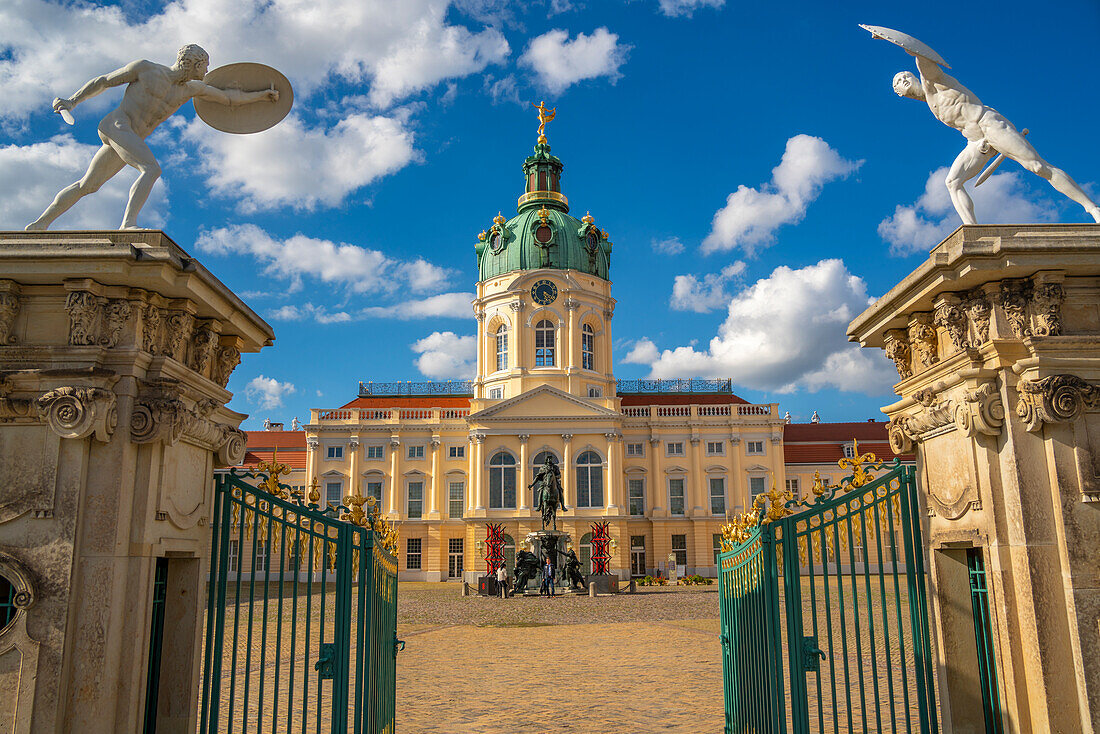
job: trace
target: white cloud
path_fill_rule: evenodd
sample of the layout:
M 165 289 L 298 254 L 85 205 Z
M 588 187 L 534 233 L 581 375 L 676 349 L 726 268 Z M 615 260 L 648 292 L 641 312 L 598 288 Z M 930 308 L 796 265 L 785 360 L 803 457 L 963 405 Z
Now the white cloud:
M 675 276 L 670 306 L 673 310 L 690 311 L 705 313 L 728 305 L 730 297 L 725 288 L 731 279 L 743 273 L 746 267 L 744 261 L 738 261 L 715 273 L 706 274 L 701 281 L 697 276 L 689 274 Z
M 485 89 L 490 96 L 494 104 L 499 104 L 503 102 L 512 102 L 517 104 L 521 104 L 517 83 L 515 76 L 510 74 L 502 78 L 496 79 L 487 75 L 485 81 Z
M 866 354 L 848 343 L 845 331 L 849 322 L 870 304 L 864 280 L 850 273 L 840 259 L 829 259 L 797 270 L 784 266 L 736 294 L 729 302 L 728 316 L 705 351 L 688 345 L 660 351 L 650 340 L 642 339 L 623 361 L 650 365 L 650 378 L 693 377 L 732 377 L 736 383 L 752 389 L 786 392 L 801 388 L 813 391 L 829 386 L 842 390 L 875 394 L 888 391 L 893 381 L 889 362 L 878 353 Z
M 196 242 L 197 250 L 214 254 L 249 253 L 264 266 L 264 273 L 289 280 L 291 291 L 301 290 L 304 277 L 312 277 L 326 283 L 344 286 L 350 292 L 392 293 L 402 289 L 420 293 L 438 290 L 447 283 L 448 271 L 423 260 L 405 261 L 392 258 L 379 251 L 345 243 L 338 243 L 297 234 L 284 240 L 277 240 L 256 225 L 246 224 L 211 230 L 200 234 Z
M 288 206 L 300 210 L 313 210 L 319 205 L 337 206 L 353 191 L 402 168 L 416 158 L 412 134 L 397 116 L 374 116 L 356 113 L 348 116 L 329 128 L 307 128 L 298 116 L 291 115 L 269 130 L 254 135 L 228 135 L 214 130 L 196 118 L 185 130 L 184 137 L 196 143 L 202 151 L 200 166 L 216 193 L 242 199 L 242 209 L 247 212 Z
M 611 33 L 605 26 L 597 29 L 590 36 L 580 32 L 575 39 L 569 40 L 568 32 L 560 29 L 554 29 L 531 40 L 518 62 L 522 65 L 529 67 L 535 72 L 540 84 L 553 95 L 558 95 L 574 83 L 600 77 L 608 77 L 613 84 L 621 75 L 619 69 L 626 60 L 630 45 L 620 44 L 618 35 Z
M 298 97 L 307 95 L 336 77 L 352 84 L 370 84 L 370 101 L 381 107 L 445 80 L 467 76 L 506 59 L 511 51 L 502 33 L 493 27 L 476 32 L 447 22 L 448 0 L 315 0 L 311 2 L 270 2 L 266 0 L 177 0 L 137 19 L 115 6 L 34 0 L 0 4 L 0 95 L 4 100 L 0 120 L 21 121 L 33 110 L 47 111 L 52 97 L 69 95 L 91 76 L 107 72 L 139 57 L 170 65 L 180 45 L 197 42 L 211 54 L 212 67 L 244 60 L 270 64 L 292 77 Z M 91 103 L 96 110 L 117 102 L 117 94 Z M 75 64 L 72 49 L 79 49 L 79 62 Z
M 456 293 L 439 294 L 421 299 L 415 299 L 384 306 L 371 306 L 355 310 L 333 310 L 311 303 L 286 305 L 268 312 L 267 316 L 273 320 L 292 321 L 311 320 L 321 324 L 342 323 L 373 318 L 389 318 L 401 320 L 442 317 L 461 318 L 470 318 L 470 304 L 476 296 L 471 293 Z
M 679 237 L 673 236 L 662 240 L 652 239 L 651 246 L 654 251 L 660 254 L 669 255 L 674 255 L 683 252 L 685 248 Z
M 783 224 L 797 223 L 804 217 L 808 205 L 818 196 L 823 185 L 838 178 L 844 178 L 861 166 L 863 161 L 851 161 L 843 158 L 821 138 L 800 134 L 788 139 L 780 164 L 772 170 L 772 181 L 756 189 L 742 185 L 728 197 L 725 207 L 715 213 L 710 234 L 704 239 L 701 250 L 705 253 L 728 250 L 739 246 L 751 255 L 757 248 L 772 245 L 774 231 Z
M 893 215 L 880 222 L 877 233 L 891 245 L 891 254 L 902 256 L 929 250 L 961 224 L 944 183 L 949 169 L 946 165 L 930 173 L 923 193 L 911 206 L 898 205 Z M 983 223 L 1055 222 L 1057 214 L 1053 204 L 1048 200 L 1030 192 L 1019 172 L 994 174 L 979 187 L 966 186 L 974 202 L 976 216 Z
M 284 397 L 296 392 L 295 386 L 289 382 L 280 382 L 273 378 L 266 377 L 261 374 L 250 381 L 245 388 L 246 397 L 262 410 L 271 410 L 282 406 Z
M 667 16 L 672 17 L 690 17 L 696 9 L 707 7 L 716 8 L 720 8 L 724 6 L 726 0 L 659 0 L 659 6 L 662 13 Z
M 433 333 L 413 343 L 410 348 L 421 356 L 416 358 L 416 365 L 419 371 L 426 376 L 438 379 L 467 379 L 472 377 L 476 369 L 476 336 L 459 336 L 450 331 Z
M 99 146 L 79 143 L 69 134 L 55 136 L 47 141 L 24 146 L 14 145 L 0 146 L 0 229 L 21 229 L 42 214 L 59 191 L 82 177 Z M 54 228 L 75 229 L 116 229 L 122 220 L 129 189 L 137 175 L 137 170 L 126 167 L 97 192 L 84 198 L 56 221 Z M 167 188 L 161 179 L 155 184 L 150 198 L 141 212 L 139 223 L 147 227 L 161 227 L 165 224 L 167 208 L 165 192 Z
M 550 0 L 549 14 L 547 15 L 551 16 L 571 11 L 576 9 L 576 7 L 571 0 Z

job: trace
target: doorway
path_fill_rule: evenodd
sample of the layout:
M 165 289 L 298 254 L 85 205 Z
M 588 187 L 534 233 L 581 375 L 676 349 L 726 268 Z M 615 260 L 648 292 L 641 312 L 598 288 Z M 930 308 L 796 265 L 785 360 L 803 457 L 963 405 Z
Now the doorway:
M 632 535 L 630 552 L 631 560 L 631 573 L 632 577 L 644 577 L 647 573 L 646 558 L 645 539 L 645 535 Z

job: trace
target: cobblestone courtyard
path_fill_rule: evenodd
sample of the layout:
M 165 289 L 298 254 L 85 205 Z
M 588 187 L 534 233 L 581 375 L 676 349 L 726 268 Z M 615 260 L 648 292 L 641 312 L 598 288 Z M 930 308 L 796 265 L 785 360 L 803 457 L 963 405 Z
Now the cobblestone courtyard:
M 717 587 L 642 589 L 637 594 L 602 597 L 572 596 L 507 599 L 461 597 L 456 585 L 401 583 L 399 591 L 399 635 L 408 645 L 398 658 L 397 730 L 403 732 L 720 732 L 723 714 Z

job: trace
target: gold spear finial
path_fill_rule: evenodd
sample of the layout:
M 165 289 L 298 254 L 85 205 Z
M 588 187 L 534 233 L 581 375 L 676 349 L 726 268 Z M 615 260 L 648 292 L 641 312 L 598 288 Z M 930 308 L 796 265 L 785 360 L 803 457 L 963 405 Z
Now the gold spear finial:
M 547 108 L 541 100 L 538 105 L 529 103 L 538 110 L 538 118 L 540 122 L 538 129 L 538 144 L 547 144 L 547 139 L 545 135 L 545 127 L 546 123 L 554 119 L 556 112 L 556 108 Z

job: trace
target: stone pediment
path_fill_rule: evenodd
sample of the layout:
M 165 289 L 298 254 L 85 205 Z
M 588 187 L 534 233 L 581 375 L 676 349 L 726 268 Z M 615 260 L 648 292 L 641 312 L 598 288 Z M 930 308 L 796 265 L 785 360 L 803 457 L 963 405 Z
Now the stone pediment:
M 469 422 L 491 423 L 495 421 L 532 420 L 555 420 L 565 418 L 576 420 L 599 420 L 618 419 L 621 414 L 548 385 L 542 385 L 519 395 L 505 400 L 499 403 L 469 416 Z

